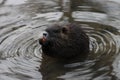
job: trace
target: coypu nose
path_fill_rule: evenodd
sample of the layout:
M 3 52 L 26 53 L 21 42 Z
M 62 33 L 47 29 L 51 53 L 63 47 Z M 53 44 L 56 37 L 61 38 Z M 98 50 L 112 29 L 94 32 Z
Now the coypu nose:
M 43 33 L 43 36 L 47 36 L 47 33 Z
M 46 33 L 45 31 L 43 34 L 44 37 L 47 37 L 48 35 L 47 31 Z

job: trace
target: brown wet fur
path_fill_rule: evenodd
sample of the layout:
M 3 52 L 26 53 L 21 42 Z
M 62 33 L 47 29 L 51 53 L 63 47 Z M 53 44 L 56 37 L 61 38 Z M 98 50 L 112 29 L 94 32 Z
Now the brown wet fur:
M 48 56 L 51 57 L 59 59 L 72 59 L 70 58 L 74 59 L 72 58 L 86 59 L 87 56 L 89 52 L 89 39 L 85 32 L 83 30 L 80 25 L 74 24 L 54 24 L 50 26 L 45 30 L 48 34 L 45 36 L 43 37 L 46 37 L 43 42 L 43 38 L 42 37 L 39 41 L 42 46 L 42 48 L 43 54 Z

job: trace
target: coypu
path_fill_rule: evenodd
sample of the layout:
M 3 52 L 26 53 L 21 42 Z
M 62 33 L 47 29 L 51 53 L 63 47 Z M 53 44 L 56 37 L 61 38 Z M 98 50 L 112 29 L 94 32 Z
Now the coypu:
M 49 27 L 45 30 L 46 32 L 47 33 L 43 33 L 43 37 L 39 40 L 39 42 L 42 46 L 42 48 L 43 54 L 54 58 L 67 59 L 71 58 L 75 58 L 79 56 L 81 58 L 85 59 L 87 56 L 89 52 L 89 39 L 88 37 L 82 29 L 83 28 L 79 28 L 81 27 L 75 24 L 65 24 L 61 25 L 59 24 L 55 24 Z

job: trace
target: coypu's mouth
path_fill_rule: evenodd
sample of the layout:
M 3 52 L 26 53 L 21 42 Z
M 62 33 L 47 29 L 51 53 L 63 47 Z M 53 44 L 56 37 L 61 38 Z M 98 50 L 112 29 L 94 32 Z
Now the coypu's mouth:
M 43 44 L 44 43 L 48 40 L 47 39 L 44 35 L 40 40 L 39 42 L 42 46 Z
M 40 39 L 39 42 L 41 45 L 45 47 L 46 45 L 46 47 L 51 46 L 51 42 L 50 41 L 43 37 L 43 38 Z

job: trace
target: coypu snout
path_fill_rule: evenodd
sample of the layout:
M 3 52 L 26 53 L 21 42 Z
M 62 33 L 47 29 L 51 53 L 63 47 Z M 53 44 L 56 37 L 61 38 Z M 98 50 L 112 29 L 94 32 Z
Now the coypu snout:
M 40 38 L 39 42 L 41 45 L 45 45 L 48 44 L 48 35 L 50 35 L 46 32 L 43 32 L 42 38 Z

